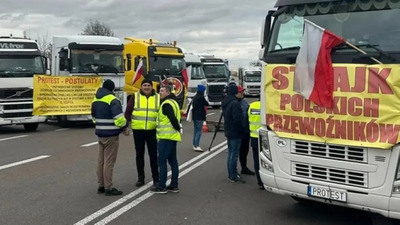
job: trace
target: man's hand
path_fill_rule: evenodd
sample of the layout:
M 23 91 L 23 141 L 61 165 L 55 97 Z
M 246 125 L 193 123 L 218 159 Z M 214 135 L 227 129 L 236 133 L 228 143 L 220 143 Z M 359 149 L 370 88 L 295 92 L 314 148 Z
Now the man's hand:
M 127 128 L 124 128 L 123 133 L 125 136 L 129 136 L 130 135 L 130 131 L 129 127 L 125 127 Z

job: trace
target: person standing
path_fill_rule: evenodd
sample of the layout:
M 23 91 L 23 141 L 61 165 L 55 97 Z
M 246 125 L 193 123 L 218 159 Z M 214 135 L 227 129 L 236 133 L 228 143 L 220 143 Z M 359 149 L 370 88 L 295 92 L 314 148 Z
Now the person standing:
M 239 175 L 237 171 L 237 164 L 239 151 L 241 143 L 241 137 L 244 133 L 244 118 L 240 103 L 236 97 L 236 95 L 238 92 L 238 87 L 234 84 L 228 85 L 228 94 L 223 100 L 222 104 L 222 108 L 224 120 L 224 128 L 225 136 L 227 137 L 228 147 L 227 165 L 228 171 L 228 177 L 232 183 L 237 182 L 246 183 Z
M 251 103 L 249 107 L 248 114 L 249 125 L 251 140 L 251 145 L 253 153 L 254 167 L 255 173 L 257 180 L 257 182 L 259 189 L 263 190 L 265 189 L 261 180 L 259 172 L 260 167 L 259 166 L 259 159 L 258 140 L 258 135 L 257 130 L 262 127 L 261 122 L 261 105 L 260 101 L 256 101 L 256 102 Z
M 179 171 L 177 157 L 177 142 L 181 142 L 181 126 L 180 128 L 181 112 L 178 104 L 175 100 L 175 95 L 171 93 L 171 86 L 164 86 L 160 88 L 161 105 L 158 112 L 157 125 L 157 139 L 159 140 L 158 145 L 158 162 L 160 174 L 159 184 L 150 190 L 154 193 L 166 194 L 169 191 L 179 193 L 178 181 Z M 166 187 L 167 175 L 167 160 L 170 166 L 172 174 L 171 179 L 171 183 Z
M 249 106 L 248 102 L 244 99 L 244 91 L 243 87 L 239 85 L 238 88 L 238 92 L 236 96 L 238 99 L 241 105 L 242 110 L 244 119 L 244 133 L 241 138 L 241 144 L 239 152 L 239 160 L 242 170 L 241 169 L 241 174 L 252 175 L 256 174 L 248 168 L 247 165 L 247 157 L 249 150 L 250 135 L 248 119 L 248 115 L 247 113 Z
M 145 152 L 145 145 L 147 142 L 148 153 L 150 160 L 150 164 L 154 186 L 158 183 L 159 177 L 157 159 L 156 118 L 157 120 L 158 111 L 160 103 L 160 95 L 154 92 L 152 81 L 147 79 L 142 81 L 140 91 L 135 93 L 134 94 L 129 101 L 125 113 L 125 118 L 132 123 L 131 124 L 136 152 L 136 165 L 138 176 L 138 180 L 135 185 L 138 187 L 143 186 L 145 181 L 145 174 L 144 170 L 145 166 L 145 162 L 144 158 Z M 129 132 L 129 128 L 128 126 L 125 132 Z
M 106 80 L 103 84 L 102 88 L 99 88 L 91 105 L 91 113 L 93 121 L 95 124 L 95 134 L 98 136 L 99 150 L 97 170 L 98 186 L 97 193 L 104 193 L 108 196 L 113 195 L 122 195 L 123 192 L 113 187 L 112 179 L 113 175 L 113 169 L 116 161 L 119 145 L 119 135 L 123 130 L 127 123 L 122 111 L 122 107 L 120 101 L 114 96 L 113 92 L 115 88 L 114 82 L 110 80 Z
M 196 94 L 193 98 L 192 103 L 193 110 L 192 111 L 192 115 L 194 127 L 193 146 L 193 150 L 195 151 L 202 152 L 204 151 L 199 145 L 202 133 L 202 126 L 204 122 L 206 119 L 206 107 L 210 105 L 209 104 L 207 100 L 205 99 L 204 94 L 206 87 L 203 85 L 198 85 L 198 89 Z

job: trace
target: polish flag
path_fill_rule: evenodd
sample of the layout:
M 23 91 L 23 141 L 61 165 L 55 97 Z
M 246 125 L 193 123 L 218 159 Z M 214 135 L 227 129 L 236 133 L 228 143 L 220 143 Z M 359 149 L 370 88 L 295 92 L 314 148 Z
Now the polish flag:
M 294 78 L 294 90 L 299 93 L 305 98 L 310 100 L 320 106 L 331 108 L 333 103 L 333 70 L 331 56 L 331 52 L 333 48 L 345 42 L 342 38 L 330 32 L 307 20 L 304 20 L 305 24 L 301 47 L 297 56 L 295 73 Z
M 190 66 L 186 67 L 186 68 L 182 70 L 182 74 L 183 82 L 185 83 L 185 87 L 188 88 L 189 77 L 191 76 L 191 72 L 192 66 Z
M 143 60 L 140 60 L 135 72 L 135 74 L 132 80 L 132 85 L 136 83 L 139 79 L 143 77 Z

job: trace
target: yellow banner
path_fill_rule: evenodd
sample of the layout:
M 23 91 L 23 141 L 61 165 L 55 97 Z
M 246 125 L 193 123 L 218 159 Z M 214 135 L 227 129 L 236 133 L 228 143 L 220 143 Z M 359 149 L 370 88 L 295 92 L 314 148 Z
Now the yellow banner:
M 266 124 L 281 137 L 343 145 L 362 146 L 376 148 L 387 149 L 399 142 L 400 120 L 400 65 L 376 65 L 348 64 L 334 64 L 334 103 L 332 108 L 319 107 L 294 91 L 294 65 L 281 64 L 269 65 L 265 68 L 266 74 L 265 84 L 266 106 Z
M 36 115 L 76 115 L 91 114 L 91 103 L 97 90 L 102 85 L 102 78 L 97 76 L 65 76 L 34 75 L 34 79 L 33 114 Z

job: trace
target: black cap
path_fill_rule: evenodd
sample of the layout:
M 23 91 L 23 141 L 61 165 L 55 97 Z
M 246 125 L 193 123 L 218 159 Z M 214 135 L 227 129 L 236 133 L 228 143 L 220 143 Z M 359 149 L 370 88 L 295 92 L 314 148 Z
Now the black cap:
M 228 95 L 236 95 L 238 92 L 238 86 L 237 88 L 236 84 L 230 84 L 228 87 Z
M 145 79 L 141 82 L 141 86 L 142 85 L 146 83 L 150 84 L 152 87 L 153 84 L 151 80 L 149 79 Z
M 115 85 L 113 81 L 111 80 L 105 80 L 103 84 L 103 88 L 108 89 L 106 90 L 113 91 L 115 89 Z

